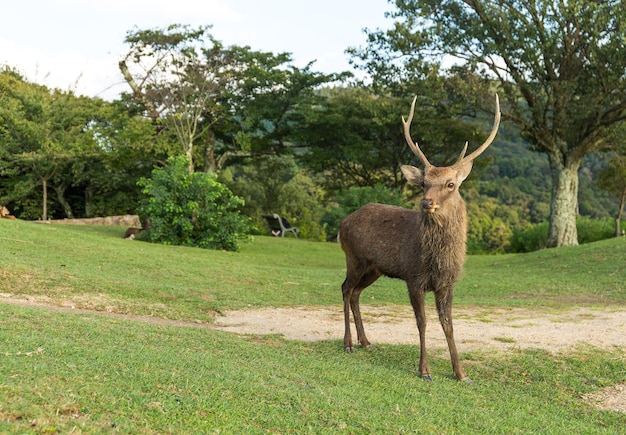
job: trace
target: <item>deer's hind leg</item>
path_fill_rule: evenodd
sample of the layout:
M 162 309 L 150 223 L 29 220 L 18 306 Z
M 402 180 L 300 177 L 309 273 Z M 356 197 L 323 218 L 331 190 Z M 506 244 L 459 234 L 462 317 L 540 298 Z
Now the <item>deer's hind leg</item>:
M 350 324 L 350 311 L 352 311 L 356 328 L 358 342 L 364 347 L 368 348 L 372 346 L 365 334 L 360 309 L 360 305 L 359 300 L 361 292 L 382 275 L 379 271 L 373 268 L 369 268 L 357 278 L 348 274 L 348 276 L 342 285 L 343 301 L 345 329 L 344 338 L 344 348 L 346 352 L 351 353 L 354 351 L 351 335 Z

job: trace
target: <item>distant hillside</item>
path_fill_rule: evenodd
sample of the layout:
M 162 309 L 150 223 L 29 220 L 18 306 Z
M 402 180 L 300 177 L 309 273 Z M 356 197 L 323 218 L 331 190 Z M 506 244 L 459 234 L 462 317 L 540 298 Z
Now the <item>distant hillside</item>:
M 481 158 L 475 161 L 475 166 L 463 189 L 463 195 L 468 205 L 468 251 L 475 254 L 488 252 L 492 253 L 536 249 L 544 245 L 547 237 L 547 222 L 549 218 L 552 186 L 551 173 L 547 156 L 543 153 L 531 151 L 529 146 L 515 129 L 502 124 L 497 138 Z M 592 218 L 595 223 L 585 231 L 579 233 L 579 243 L 602 239 L 605 232 L 609 238 L 613 227 L 612 219 L 618 208 L 618 200 L 596 186 L 595 177 L 604 164 L 602 156 L 597 154 L 586 157 L 579 173 L 579 213 L 585 223 Z M 512 246 L 512 240 L 526 240 L 525 244 Z
M 532 223 L 538 223 L 548 219 L 549 215 L 552 182 L 548 158 L 544 153 L 532 151 L 515 129 L 503 125 L 496 140 L 484 155 L 489 158 L 478 167 L 473 186 L 477 188 L 480 195 L 496 199 L 498 203 L 515 208 L 521 221 Z M 608 193 L 598 188 L 595 182 L 595 175 L 604 164 L 602 155 L 594 154 L 585 159 L 579 173 L 579 215 L 594 218 L 609 218 L 615 215 L 618 205 L 617 200 L 610 197 Z

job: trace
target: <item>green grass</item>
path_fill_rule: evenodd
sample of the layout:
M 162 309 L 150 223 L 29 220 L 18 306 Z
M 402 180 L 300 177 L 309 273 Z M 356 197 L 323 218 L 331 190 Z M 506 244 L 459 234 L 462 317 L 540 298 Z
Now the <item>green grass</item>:
M 189 327 L 133 321 L 87 313 L 3 304 L 0 297 L 0 433 L 461 433 L 625 433 L 626 414 L 597 410 L 580 399 L 583 394 L 626 381 L 625 349 L 601 350 L 587 345 L 556 355 L 540 350 L 509 351 L 505 353 L 469 352 L 461 354 L 464 370 L 476 381 L 470 386 L 453 380 L 447 351 L 434 351 L 431 356 L 432 384 L 417 377 L 418 346 L 379 345 L 377 350 L 345 355 L 338 340 L 313 343 L 287 341 L 275 336 L 238 336 L 203 327 Z M 304 305 L 339 305 L 345 263 L 338 245 L 258 236 L 238 254 L 124 241 L 120 227 L 61 226 L 0 220 L 0 293 L 5 297 L 38 299 L 53 304 L 210 323 L 219 311 L 249 307 Z M 549 311 L 581 305 L 626 307 L 626 240 L 621 238 L 575 247 L 515 255 L 470 257 L 455 296 L 455 306 L 523 307 Z M 408 304 L 405 287 L 401 281 L 382 279 L 361 296 L 365 304 Z

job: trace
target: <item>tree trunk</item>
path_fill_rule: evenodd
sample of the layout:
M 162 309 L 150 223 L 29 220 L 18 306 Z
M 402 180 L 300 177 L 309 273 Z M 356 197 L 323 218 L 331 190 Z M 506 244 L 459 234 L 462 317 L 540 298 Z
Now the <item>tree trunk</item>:
M 194 144 L 190 143 L 187 148 L 186 153 L 188 160 L 189 165 L 188 170 L 189 170 L 189 174 L 193 174 L 194 172 L 193 153 L 193 145 Z
M 205 144 L 205 160 L 204 171 L 208 173 L 218 173 L 217 161 L 215 154 L 215 141 L 216 143 L 215 135 L 212 129 L 209 129 L 207 132 Z
M 624 208 L 626 204 L 626 189 L 625 187 L 622 193 L 620 204 L 618 212 L 615 217 L 615 237 L 620 237 L 621 235 L 621 218 Z
M 70 219 L 74 218 L 73 213 L 71 207 L 69 203 L 66 199 L 64 195 L 67 187 L 65 184 L 61 184 L 54 187 L 57 195 L 57 199 L 62 206 L 66 215 L 66 217 Z
M 93 189 L 90 185 L 85 188 L 84 197 L 85 201 L 84 212 L 86 217 L 92 217 L 92 214 L 91 214 L 93 206 Z
M 43 177 L 41 179 L 42 185 L 43 195 L 42 202 L 43 200 L 42 213 L 42 220 L 47 222 L 47 179 Z
M 549 155 L 552 177 L 552 195 L 550 215 L 549 235 L 546 246 L 549 247 L 573 246 L 578 245 L 578 240 L 576 224 L 576 219 L 578 212 L 578 170 L 580 165 L 580 161 L 564 163 L 562 159 Z

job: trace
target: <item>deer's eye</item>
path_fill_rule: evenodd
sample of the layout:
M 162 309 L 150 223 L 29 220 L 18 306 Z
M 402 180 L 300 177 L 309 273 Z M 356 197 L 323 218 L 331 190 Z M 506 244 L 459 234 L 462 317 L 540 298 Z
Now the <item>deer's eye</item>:
M 447 184 L 447 188 L 450 190 L 454 189 L 455 185 L 455 184 L 451 182 Z
M 421 181 L 419 184 L 420 187 L 424 188 L 425 185 L 424 181 Z

